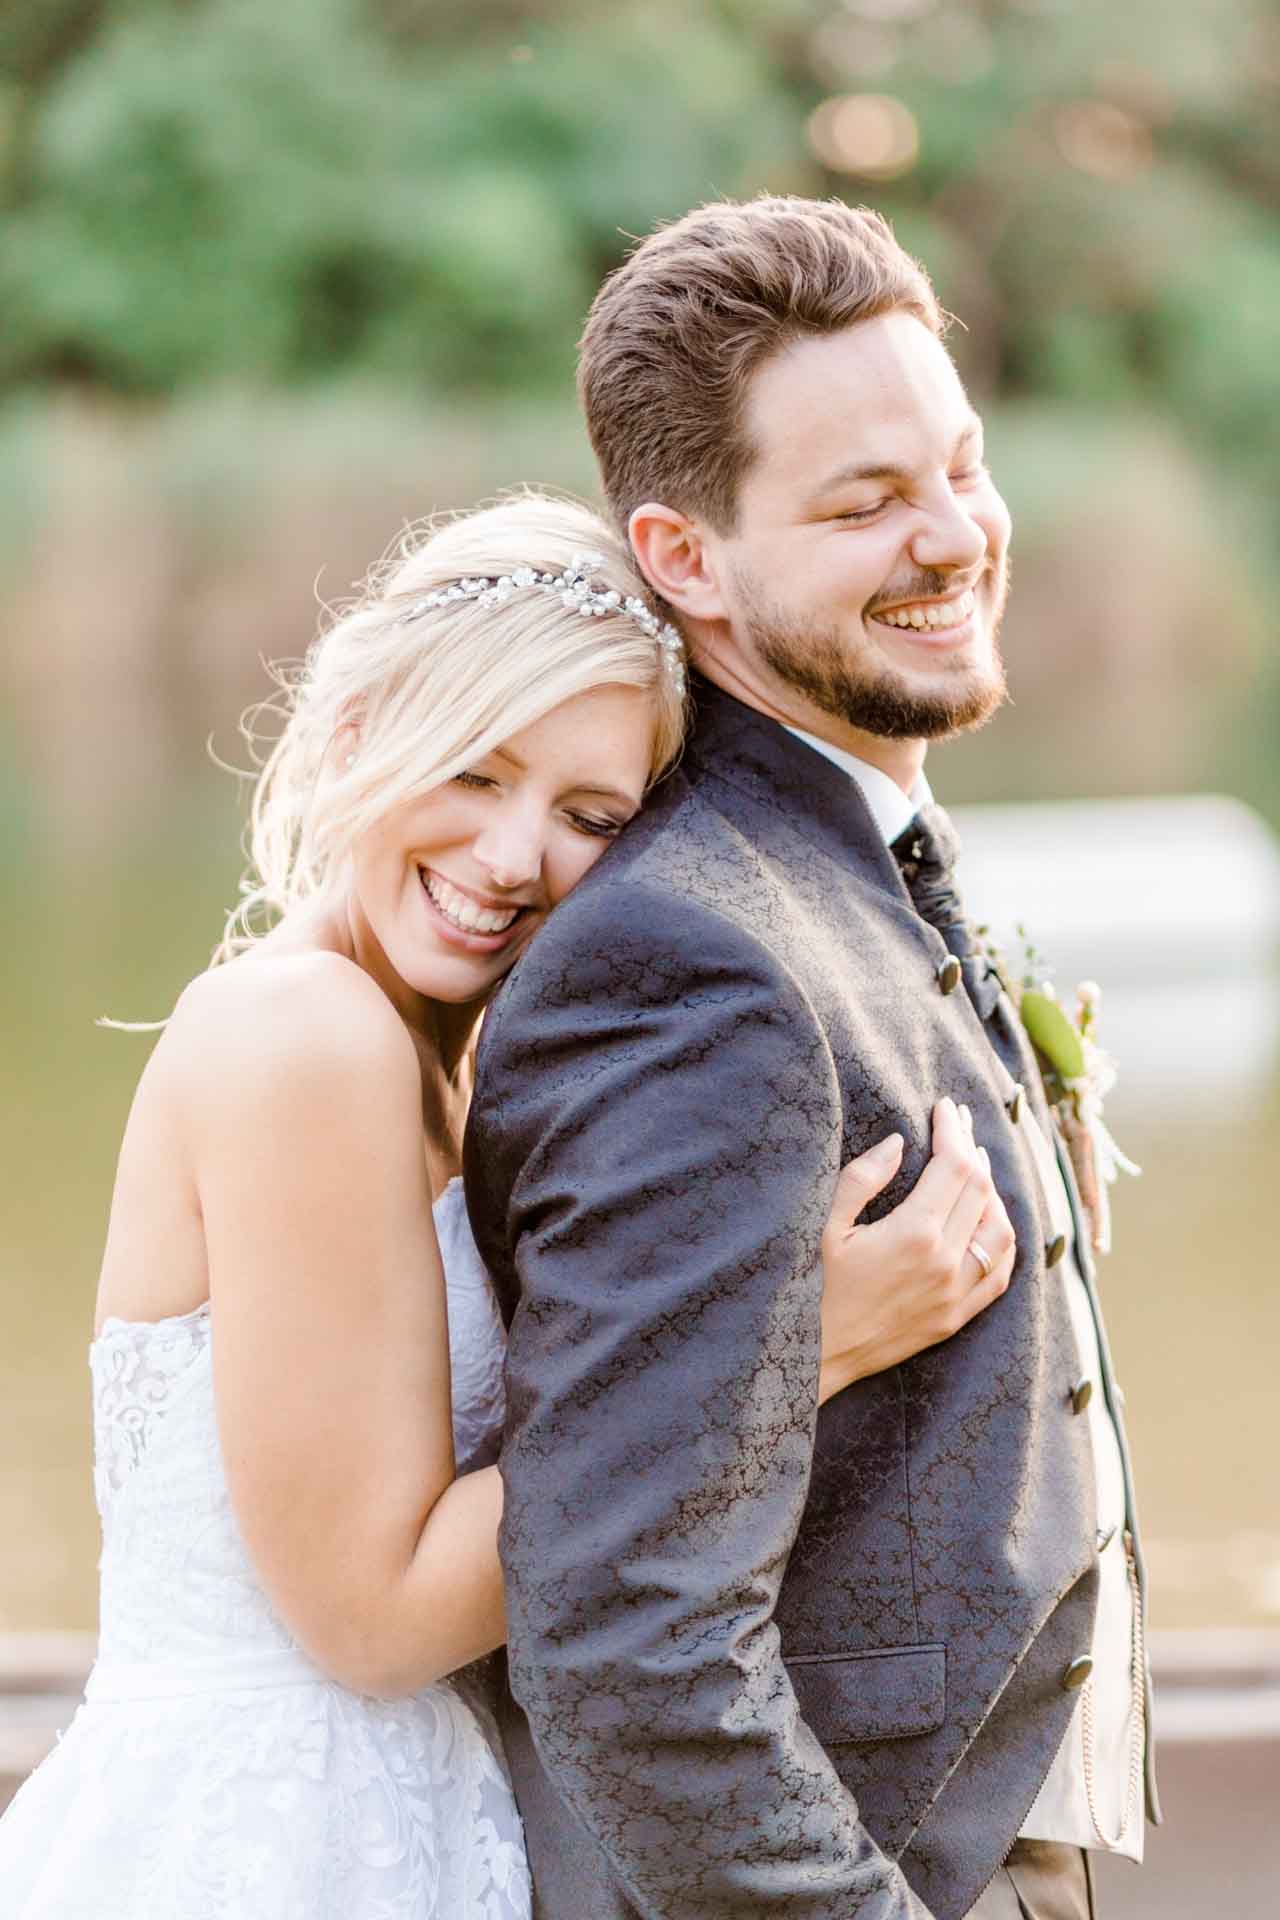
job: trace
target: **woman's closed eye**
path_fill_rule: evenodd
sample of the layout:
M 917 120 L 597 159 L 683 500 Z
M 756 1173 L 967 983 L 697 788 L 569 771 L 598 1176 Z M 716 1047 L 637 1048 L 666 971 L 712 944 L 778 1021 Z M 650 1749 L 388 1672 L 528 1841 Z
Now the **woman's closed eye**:
M 589 816 L 570 810 L 566 816 L 576 830 L 594 837 L 612 838 L 619 834 L 626 822 L 613 819 Z
M 586 814 L 574 809 L 566 809 L 564 816 L 575 831 L 596 838 L 614 838 L 628 822 L 624 820 Z M 496 778 L 465 768 L 453 776 L 453 783 L 472 790 L 498 790 L 501 784 Z

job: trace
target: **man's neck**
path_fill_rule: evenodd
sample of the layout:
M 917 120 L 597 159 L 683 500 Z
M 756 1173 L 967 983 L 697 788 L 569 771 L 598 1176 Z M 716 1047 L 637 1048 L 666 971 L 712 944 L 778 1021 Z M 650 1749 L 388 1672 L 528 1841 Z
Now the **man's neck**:
M 727 659 L 713 650 L 698 648 L 694 663 L 702 676 L 748 706 L 783 725 L 808 734 L 880 770 L 910 797 L 924 765 L 928 745 L 924 739 L 892 739 L 866 732 L 831 715 L 787 687 L 766 685 L 763 678 L 737 659 Z

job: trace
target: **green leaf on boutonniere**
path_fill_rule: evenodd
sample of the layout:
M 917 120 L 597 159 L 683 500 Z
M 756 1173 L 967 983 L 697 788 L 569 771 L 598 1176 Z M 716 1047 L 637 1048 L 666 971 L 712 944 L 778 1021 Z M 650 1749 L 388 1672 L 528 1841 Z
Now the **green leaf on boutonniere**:
M 1036 990 L 1023 990 L 1019 1009 L 1023 1023 L 1035 1047 L 1063 1081 L 1068 1082 L 1082 1077 L 1087 1070 L 1081 1035 L 1056 1001 Z

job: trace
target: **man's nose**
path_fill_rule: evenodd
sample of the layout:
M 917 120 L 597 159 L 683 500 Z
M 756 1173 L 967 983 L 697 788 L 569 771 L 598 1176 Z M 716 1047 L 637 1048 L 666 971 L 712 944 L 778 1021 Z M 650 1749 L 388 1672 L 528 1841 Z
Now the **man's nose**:
M 919 567 L 958 572 L 972 569 L 980 565 L 987 555 L 989 544 L 987 531 L 966 505 L 948 486 L 940 495 L 927 517 L 917 528 L 911 544 L 912 558 Z
M 545 822 L 527 809 L 511 806 L 497 811 L 474 843 L 473 851 L 476 859 L 486 870 L 495 886 L 508 889 L 527 884 L 538 877 L 542 865 L 545 843 Z

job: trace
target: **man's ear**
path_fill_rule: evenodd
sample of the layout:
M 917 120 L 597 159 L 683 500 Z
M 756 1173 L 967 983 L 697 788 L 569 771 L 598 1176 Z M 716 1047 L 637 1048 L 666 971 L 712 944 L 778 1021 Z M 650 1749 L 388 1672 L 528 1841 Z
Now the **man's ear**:
M 699 524 L 674 509 L 656 502 L 646 502 L 632 511 L 627 529 L 637 563 L 655 592 L 686 619 L 693 621 L 715 621 L 727 617 L 716 568 Z

